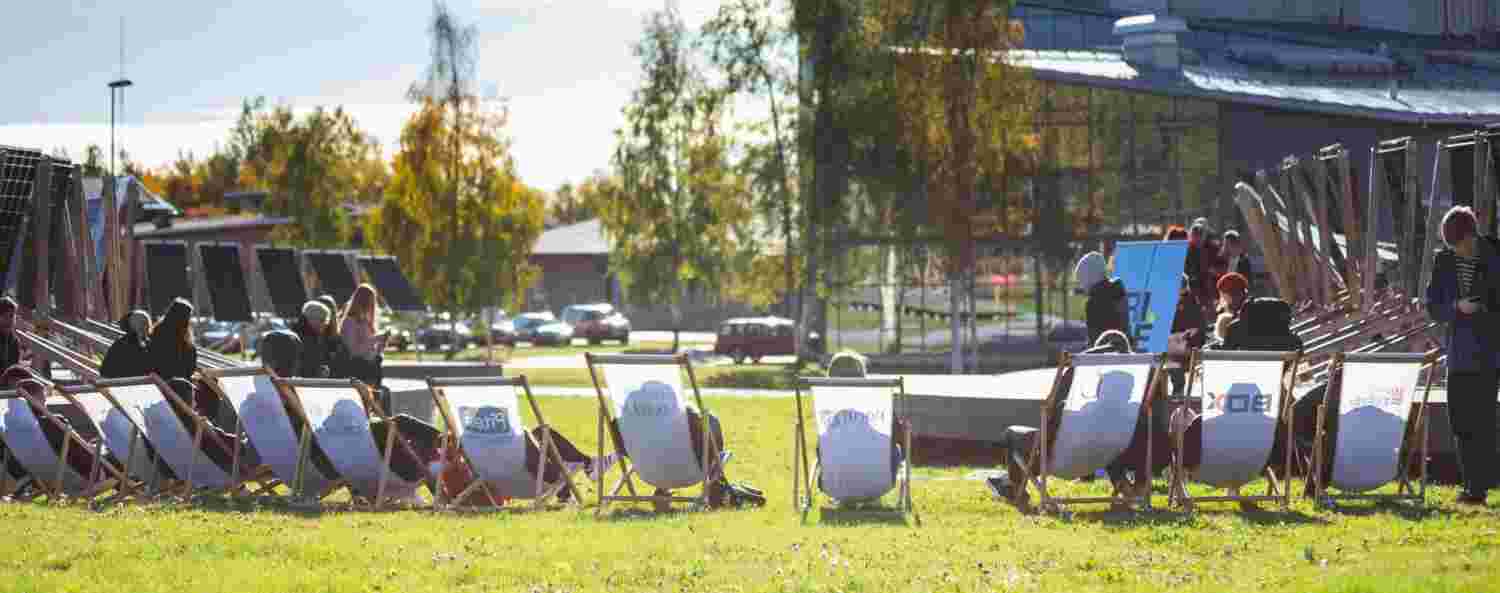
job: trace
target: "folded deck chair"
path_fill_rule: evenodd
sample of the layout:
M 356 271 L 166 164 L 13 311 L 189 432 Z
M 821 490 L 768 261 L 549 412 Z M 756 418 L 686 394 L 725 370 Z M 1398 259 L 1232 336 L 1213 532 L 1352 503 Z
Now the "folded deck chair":
M 7 455 L 12 455 L 25 469 L 38 490 L 54 500 L 66 496 L 90 499 L 106 491 L 126 492 L 131 486 L 118 469 L 106 456 L 103 442 L 97 441 L 91 444 L 77 433 L 73 427 L 48 409 L 46 403 L 22 391 L 2 391 L 0 395 L 0 438 L 6 442 Z M 49 424 L 63 436 L 61 450 L 55 447 L 44 431 L 44 424 Z M 88 456 L 86 471 L 72 461 L 80 450 Z M 9 465 L 10 459 L 0 460 L 0 468 Z
M 577 472 L 564 463 L 553 440 L 550 426 L 546 423 L 524 376 L 511 378 L 501 377 L 428 379 L 428 385 L 437 409 L 445 423 L 447 444 L 457 449 L 477 478 L 455 498 L 462 503 L 475 489 L 482 489 L 490 496 L 534 500 L 534 508 L 541 509 L 565 487 L 573 493 L 572 504 L 581 504 L 571 476 Z M 517 395 L 524 396 L 542 434 L 539 442 L 533 442 L 540 454 L 535 475 L 526 468 L 527 441 L 535 437 L 526 429 Z M 552 484 L 543 483 L 543 477 L 548 464 L 557 464 L 562 479 Z M 452 506 L 452 500 L 442 500 L 443 506 Z M 440 475 L 438 491 L 444 493 Z
M 276 480 L 263 485 L 261 491 L 267 491 L 280 483 L 289 486 L 295 495 L 320 500 L 343 485 L 338 476 L 325 475 L 315 464 L 306 462 L 312 439 L 311 431 L 297 430 L 297 426 L 307 426 L 305 419 L 291 417 L 270 373 L 266 369 L 244 367 L 233 369 L 212 369 L 202 371 L 206 386 L 228 402 L 238 419 L 236 433 L 248 435 L 262 462 L 269 467 Z
M 1428 451 L 1427 424 L 1424 417 L 1437 366 L 1436 351 L 1424 353 L 1335 354 L 1327 394 L 1319 408 L 1312 463 L 1313 496 L 1321 505 L 1332 506 L 1337 499 L 1362 499 L 1424 503 Z M 1419 447 L 1420 478 L 1418 485 L 1412 485 L 1410 475 L 1411 447 Z M 1326 430 L 1330 413 L 1338 414 L 1338 428 L 1331 442 Z M 1374 494 L 1370 492 L 1393 481 L 1397 482 L 1396 494 Z M 1417 404 L 1416 416 L 1412 416 L 1413 404 Z M 1426 369 L 1425 386 L 1420 384 Z
M 313 439 L 325 453 L 355 496 L 368 499 L 372 507 L 378 508 L 391 501 L 414 503 L 420 502 L 417 492 L 420 482 L 406 481 L 393 471 L 388 461 L 395 446 L 406 446 L 397 429 L 383 413 L 366 387 L 357 381 L 345 379 L 273 379 L 273 383 L 285 394 L 312 428 Z M 387 440 L 377 447 L 370 426 L 371 414 L 388 422 Z M 304 466 L 309 465 L 303 455 Z
M 187 402 L 182 401 L 172 389 L 157 376 L 103 380 L 94 382 L 97 390 L 125 420 L 131 423 L 136 435 L 146 440 L 178 479 L 178 483 L 163 489 L 168 493 L 189 495 L 200 489 L 230 493 L 240 486 L 235 477 L 216 464 L 203 450 L 204 439 L 219 437 L 206 429 L 210 424 L 195 412 Z M 130 443 L 110 440 L 111 428 L 105 424 L 104 431 L 110 446 L 130 447 Z M 185 426 L 183 418 L 188 418 L 192 426 Z
M 1140 488 L 1138 492 L 1123 492 L 1117 488 L 1107 497 L 1068 498 L 1055 496 L 1048 488 L 1048 478 L 1077 479 L 1092 476 L 1112 463 L 1132 442 L 1143 407 L 1146 414 L 1145 457 L 1146 475 L 1136 478 L 1149 483 L 1152 451 L 1151 398 L 1157 394 L 1163 373 L 1155 372 L 1166 362 L 1163 354 L 1064 354 L 1060 362 L 1051 392 L 1043 403 L 1040 428 L 1012 426 L 1006 432 L 1009 454 L 1022 475 L 1011 476 L 1012 500 L 1021 505 L 1026 505 L 1028 486 L 1037 489 L 1043 512 L 1060 512 L 1064 505 L 1089 503 L 1138 504 L 1146 509 L 1151 507 L 1150 487 Z
M 596 475 L 599 501 L 595 514 L 602 514 L 610 502 L 654 503 L 659 507 L 688 502 L 698 509 L 708 509 L 711 483 L 723 479 L 724 458 L 711 435 L 708 410 L 704 406 L 687 355 L 604 355 L 585 353 L 599 401 L 599 459 L 604 458 L 606 433 L 620 459 L 622 477 L 612 489 L 605 490 L 603 472 Z M 633 480 L 637 478 L 661 490 L 703 485 L 701 493 L 697 497 L 640 495 Z M 697 408 L 703 444 L 701 453 L 695 455 L 689 424 L 689 402 Z M 691 399 L 686 401 L 683 382 L 684 371 L 687 376 Z M 629 496 L 620 495 L 622 489 L 629 491 Z
M 793 486 L 794 503 L 804 514 L 814 506 L 814 486 L 839 503 L 877 500 L 899 485 L 897 511 L 913 511 L 910 483 L 911 438 L 902 379 L 800 377 L 795 392 L 798 414 L 795 426 Z M 802 392 L 805 387 L 810 393 L 817 428 L 816 469 L 809 474 L 806 461 L 808 448 L 804 421 Z M 894 437 L 894 425 L 903 424 L 904 441 L 898 444 Z M 801 497 L 800 489 L 806 486 L 805 498 Z
M 1212 351 L 1195 352 L 1187 389 L 1201 403 L 1201 413 L 1193 412 L 1185 399 L 1173 416 L 1171 439 L 1173 444 L 1172 471 L 1169 501 L 1190 510 L 1198 502 L 1278 502 L 1284 510 L 1290 503 L 1290 476 L 1277 474 L 1270 458 L 1279 426 L 1286 425 L 1283 431 L 1285 458 L 1283 468 L 1290 467 L 1292 447 L 1290 420 L 1290 382 L 1299 360 L 1298 352 Z M 1185 488 L 1190 480 L 1231 491 L 1225 495 L 1193 497 Z M 1268 479 L 1266 495 L 1237 495 L 1237 489 L 1262 475 Z M 1199 450 L 1197 466 L 1188 468 L 1186 453 L 1191 450 Z M 1198 426 L 1198 431 L 1188 432 L 1194 421 Z M 1199 442 L 1188 442 L 1194 436 Z

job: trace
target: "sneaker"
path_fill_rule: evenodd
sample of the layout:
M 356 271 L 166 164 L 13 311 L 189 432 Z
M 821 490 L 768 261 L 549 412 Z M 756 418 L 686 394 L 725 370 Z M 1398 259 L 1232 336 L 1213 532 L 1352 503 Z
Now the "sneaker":
M 1485 506 L 1487 503 L 1487 495 L 1465 491 L 1460 493 L 1456 500 L 1458 504 L 1468 505 Z

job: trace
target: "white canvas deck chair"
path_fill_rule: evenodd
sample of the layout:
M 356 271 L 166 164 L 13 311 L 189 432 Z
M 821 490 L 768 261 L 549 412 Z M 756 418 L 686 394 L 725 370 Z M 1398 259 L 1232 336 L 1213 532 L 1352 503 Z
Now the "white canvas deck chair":
M 599 459 L 604 459 L 606 438 L 612 443 L 620 461 L 622 476 L 613 488 L 605 490 L 603 471 L 596 475 L 599 502 L 595 515 L 602 515 L 610 502 L 651 503 L 663 509 L 674 503 L 687 503 L 697 510 L 709 508 L 710 483 L 722 479 L 725 459 L 711 435 L 708 412 L 703 403 L 687 355 L 604 355 L 586 353 L 586 359 L 599 401 Z M 636 491 L 636 477 L 645 483 L 660 489 L 674 489 L 703 485 L 699 496 L 645 496 Z M 688 409 L 690 404 L 696 406 L 703 444 L 700 454 L 695 454 L 690 433 Z M 685 373 L 690 394 L 686 394 L 683 383 Z
M 357 381 L 346 379 L 277 379 L 272 381 L 289 400 L 311 427 L 312 438 L 325 453 L 355 497 L 367 499 L 372 508 L 380 508 L 393 501 L 404 504 L 421 503 L 417 490 L 421 482 L 406 481 L 393 471 L 388 461 L 397 446 L 407 446 L 393 423 L 383 412 L 366 387 Z M 370 425 L 371 413 L 388 424 L 387 437 L 377 448 Z M 309 465 L 304 446 L 301 462 L 304 466 Z
M 105 459 L 103 441 L 90 444 L 69 425 L 47 409 L 46 404 L 19 390 L 0 391 L 0 439 L 6 443 L 6 453 L 0 461 L 0 469 L 8 466 L 12 455 L 28 473 L 28 477 L 38 493 L 47 496 L 52 502 L 69 498 L 92 499 L 106 491 L 126 492 L 132 485 L 117 468 Z M 68 460 L 73 448 L 83 448 L 91 453 L 92 462 L 87 474 L 79 472 Z M 61 451 L 54 448 L 44 432 L 43 423 L 49 423 L 64 436 Z
M 338 476 L 327 476 L 314 464 L 306 461 L 311 446 L 312 430 L 295 430 L 294 422 L 307 427 L 305 419 L 290 416 L 270 373 L 265 368 L 243 368 L 202 370 L 205 385 L 214 390 L 231 405 L 238 419 L 236 433 L 247 435 L 263 463 L 270 468 L 276 480 L 264 482 L 259 493 L 269 492 L 280 484 L 288 486 L 295 497 L 320 501 L 343 485 Z M 238 444 L 234 460 L 239 460 Z
M 95 390 L 113 406 L 102 419 L 95 417 L 111 449 L 131 452 L 132 460 L 126 465 L 135 467 L 135 439 L 145 439 L 176 476 L 176 482 L 160 488 L 161 493 L 186 497 L 200 491 L 230 494 L 239 487 L 236 477 L 216 464 L 202 449 L 205 438 L 218 438 L 218 434 L 207 431 L 210 424 L 158 377 L 153 375 L 146 377 L 100 380 L 94 383 Z M 75 401 L 93 416 L 100 407 L 87 405 L 74 393 Z M 122 422 L 128 422 L 130 430 L 121 432 Z M 183 417 L 190 419 L 191 427 L 184 425 Z
M 832 499 L 841 503 L 877 501 L 895 487 L 898 491 L 897 513 L 914 512 L 910 476 L 912 451 L 903 379 L 799 377 L 796 391 L 797 419 L 794 426 L 793 473 L 794 506 L 805 514 L 815 505 L 815 490 L 821 490 Z M 815 469 L 809 474 L 807 460 L 808 445 L 803 410 L 803 389 L 810 393 L 817 432 Z M 902 424 L 903 442 L 896 442 L 894 427 Z
M 1023 475 L 1011 477 L 1014 502 L 1025 508 L 1029 497 L 1025 488 L 1032 487 L 1038 492 L 1042 512 L 1061 512 L 1064 505 L 1096 503 L 1139 506 L 1147 509 L 1151 507 L 1150 470 L 1135 480 L 1146 485 L 1133 492 L 1122 491 L 1117 485 L 1107 497 L 1059 497 L 1049 491 L 1049 478 L 1078 479 L 1091 476 L 1111 463 L 1131 445 L 1143 407 L 1146 414 L 1146 467 L 1151 468 L 1152 424 L 1150 402 L 1159 392 L 1163 373 L 1156 372 L 1165 362 L 1164 354 L 1071 354 L 1063 353 L 1051 392 L 1043 403 L 1039 428 L 1012 427 L 1008 432 L 1009 454 Z M 1022 446 L 1026 433 L 1036 433 L 1035 447 Z
M 1173 449 L 1169 502 L 1188 510 L 1202 502 L 1276 502 L 1285 510 L 1290 504 L 1290 475 L 1278 475 L 1269 457 L 1274 447 L 1278 426 L 1283 426 L 1284 468 L 1290 468 L 1293 445 L 1290 426 L 1291 384 L 1300 356 L 1294 352 L 1206 351 L 1195 352 L 1186 391 L 1201 404 L 1201 413 L 1192 411 L 1187 400 L 1182 400 L 1172 416 L 1171 437 Z M 1194 497 L 1186 491 L 1189 480 L 1229 491 L 1223 495 Z M 1239 488 L 1262 475 L 1268 480 L 1266 495 L 1239 495 Z M 1185 454 L 1191 448 L 1199 448 L 1201 462 L 1195 467 L 1186 467 Z M 1195 417 L 1199 424 L 1198 443 L 1188 443 L 1188 429 Z
M 455 497 L 460 506 L 473 492 L 481 490 L 489 496 L 533 500 L 534 509 L 541 509 L 566 487 L 572 492 L 571 504 L 582 504 L 572 477 L 574 473 L 563 461 L 547 424 L 524 376 L 512 378 L 493 377 L 428 379 L 427 383 L 436 407 L 446 426 L 445 443 L 459 452 L 475 476 L 474 481 Z M 538 443 L 527 429 L 521 413 L 518 395 L 524 397 L 542 435 Z M 535 476 L 526 467 L 527 441 L 531 439 L 539 454 Z M 560 470 L 561 479 L 549 485 L 543 481 L 548 464 L 555 464 Z M 452 508 L 455 501 L 443 498 L 444 483 L 439 475 L 437 500 L 443 507 Z
M 1338 499 L 1361 499 L 1392 502 L 1407 501 L 1424 504 L 1427 478 L 1427 403 L 1437 366 L 1437 353 L 1335 353 L 1326 397 L 1319 407 L 1317 429 L 1314 439 L 1311 477 L 1315 501 L 1330 508 Z M 1410 466 L 1412 447 L 1419 447 L 1419 484 L 1412 485 Z M 1395 494 L 1371 494 L 1374 490 L 1393 481 L 1398 484 Z M 1328 432 L 1329 414 L 1338 414 L 1338 427 L 1331 443 Z M 1419 384 L 1426 370 L 1425 385 Z

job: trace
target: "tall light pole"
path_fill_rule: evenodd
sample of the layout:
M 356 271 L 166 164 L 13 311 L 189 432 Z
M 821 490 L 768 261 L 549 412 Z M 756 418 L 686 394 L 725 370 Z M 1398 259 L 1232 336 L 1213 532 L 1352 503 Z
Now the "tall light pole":
M 109 83 L 111 104 L 111 114 L 110 127 L 111 135 L 110 168 L 111 183 L 113 184 L 116 175 L 115 166 L 116 147 L 115 142 L 116 106 L 124 96 L 124 89 L 133 85 L 132 81 L 123 77 Z

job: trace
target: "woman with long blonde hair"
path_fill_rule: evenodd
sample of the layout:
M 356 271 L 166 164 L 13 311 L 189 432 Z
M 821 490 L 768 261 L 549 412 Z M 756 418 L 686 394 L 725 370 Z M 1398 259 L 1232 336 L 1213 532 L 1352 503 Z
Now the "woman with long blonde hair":
M 356 288 L 341 314 L 339 324 L 340 332 L 351 359 L 350 375 L 373 386 L 380 386 L 382 376 L 381 368 L 388 332 L 380 331 L 377 317 L 378 296 L 374 287 L 368 284 L 361 284 Z

